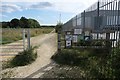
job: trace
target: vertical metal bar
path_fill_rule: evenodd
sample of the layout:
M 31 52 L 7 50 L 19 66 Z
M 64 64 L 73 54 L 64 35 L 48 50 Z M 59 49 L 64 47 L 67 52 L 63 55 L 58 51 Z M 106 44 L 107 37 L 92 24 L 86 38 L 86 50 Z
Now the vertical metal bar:
M 120 15 L 119 11 L 120 7 L 119 9 L 120 4 L 119 1 L 116 2 L 117 6 L 117 14 L 118 12 L 117 17 L 117 25 L 116 23 L 117 29 L 117 36 L 116 34 L 117 38 L 117 45 L 116 43 L 118 50 L 119 48 L 119 41 L 120 37 L 119 24 L 119 15 L 120 17 L 119 13 Z
M 105 0 L 104 4 L 105 4 L 105 10 L 104 9 L 105 21 L 106 23 L 104 23 L 104 27 L 105 27 L 105 29 L 106 29 L 107 26 L 107 23 L 108 21 L 107 21 L 108 19 L 107 19 L 107 15 L 106 15 L 107 12 L 106 11 L 107 11 L 107 7 L 108 7 L 108 5 L 106 5 L 108 3 L 108 0 Z M 108 68 L 107 64 L 105 64 L 105 66 L 106 68 L 105 68 L 106 70 L 105 70 L 105 73 L 106 75 L 105 75 L 105 78 L 108 78 L 109 68 Z M 105 33 L 106 34 L 106 32 Z M 106 30 L 105 30 L 106 31 Z M 105 37 L 106 38 L 106 37 Z
M 117 19 L 117 31 L 118 33 L 117 34 L 119 35 L 117 39 L 118 39 L 118 43 L 116 44 L 119 46 L 117 46 L 119 50 L 120 45 L 119 47 L 120 35 L 119 22 L 119 20 L 120 16 L 119 18 L 120 14 L 120 1 L 119 0 L 117 1 L 117 5 L 118 9 L 117 7 L 118 12 Z
M 84 19 L 83 24 L 83 33 L 85 36 L 85 11 L 84 9 L 84 12 L 83 21 Z
M 111 23 L 112 21 L 111 25 L 113 28 L 112 27 L 113 32 L 113 36 L 112 39 L 115 39 L 115 24 L 114 26 L 115 21 L 114 18 L 115 20 L 114 16 L 115 18 L 114 12 L 114 8 L 115 6 L 113 1 L 111 4 Z M 111 65 L 113 66 L 113 62 L 114 58 L 113 58 L 115 45 L 114 47 L 115 44 L 115 41 L 112 41 L 113 45 L 113 49 L 112 47 L 113 51 L 113 52 L 111 56 L 112 56 L 111 60 L 112 58 L 112 62 Z M 112 76 L 111 76 L 113 79 L 113 67 L 112 69 Z
M 57 34 L 58 38 L 58 52 L 62 51 L 61 50 L 61 33 L 62 32 L 58 31 L 58 36 Z M 66 47 L 66 44 L 65 45 Z
M 100 28 L 99 21 L 99 2 L 98 0 L 97 7 L 97 28 L 99 29 Z M 97 39 L 99 39 L 99 33 L 97 31 Z
M 109 31 L 106 33 L 106 37 L 108 37 L 107 41 L 108 42 L 112 43 L 110 41 L 110 32 Z M 106 9 L 106 13 L 108 13 L 110 4 L 107 4 L 111 1 L 107 0 L 106 5 L 107 3 L 106 7 L 107 5 Z M 108 31 L 109 21 L 109 15 L 106 14 L 107 18 L 107 24 L 106 27 L 107 25 L 107 29 Z M 107 74 L 107 79 L 108 77 L 111 78 L 109 77 L 110 71 L 110 66 L 107 66 L 108 71 Z M 108 33 L 108 36 L 107 35 Z M 108 48 L 108 50 L 109 50 L 109 49 Z M 109 55 L 109 52 L 108 53 Z
M 27 49 L 30 49 L 30 29 L 28 29 L 27 32 L 27 39 L 28 45 Z
M 26 49 L 25 44 L 25 31 L 24 27 L 22 31 L 23 39 L 23 50 L 25 50 Z
M 76 19 L 76 28 L 77 26 L 77 14 L 76 17 L 75 21 Z

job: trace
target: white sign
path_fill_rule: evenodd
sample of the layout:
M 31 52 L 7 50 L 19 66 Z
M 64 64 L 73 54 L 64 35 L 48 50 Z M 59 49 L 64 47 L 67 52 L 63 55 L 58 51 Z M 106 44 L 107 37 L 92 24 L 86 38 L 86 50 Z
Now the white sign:
M 66 41 L 66 47 L 70 47 L 71 45 L 71 41 Z
M 78 37 L 77 35 L 73 35 L 73 42 L 77 42 L 78 40 L 77 41 Z
M 72 34 L 69 32 L 67 32 L 67 34 Z
M 66 35 L 65 38 L 66 41 L 71 41 L 72 39 L 72 35 Z
M 89 31 L 85 31 L 85 36 L 89 36 L 90 32 Z
M 74 34 L 82 34 L 82 29 L 74 29 Z

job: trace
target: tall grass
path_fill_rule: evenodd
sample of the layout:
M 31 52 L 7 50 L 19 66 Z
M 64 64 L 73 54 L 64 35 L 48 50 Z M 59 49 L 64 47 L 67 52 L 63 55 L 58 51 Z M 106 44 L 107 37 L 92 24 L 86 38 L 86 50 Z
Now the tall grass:
M 31 48 L 18 53 L 17 55 L 8 61 L 4 62 L 2 66 L 2 69 L 11 68 L 19 66 L 24 66 L 30 64 L 36 60 L 37 56 L 37 52 L 34 50 L 38 47 L 31 47 Z
M 53 56 L 52 57 L 53 60 L 59 64 L 66 65 L 78 66 L 84 71 L 86 75 L 85 77 L 90 78 L 90 77 L 93 78 L 99 79 L 104 78 L 102 79 L 107 78 L 112 78 L 110 79 L 117 78 L 119 79 L 120 77 L 119 74 L 120 76 L 120 63 L 119 65 L 120 61 L 120 49 L 116 48 L 110 53 L 106 53 L 108 54 L 102 53 L 105 51 L 101 49 L 99 50 L 99 54 L 97 50 L 91 49 L 93 50 L 88 49 L 82 50 L 70 49 L 72 50 L 68 49 L 62 49 L 61 52 L 58 53 Z
M 24 52 L 19 52 L 18 55 L 15 56 L 11 61 L 11 63 L 12 67 L 21 66 L 27 65 L 31 63 L 36 60 L 37 56 L 37 52 L 34 52 L 34 49 L 36 49 L 31 47 L 30 49 L 26 50 L 22 51 Z
M 12 42 L 17 41 L 22 39 L 22 29 L 18 28 L 19 29 L 13 28 L 3 28 L 2 31 L 2 41 L 1 42 L 3 43 L 0 43 L 1 44 L 11 43 Z M 51 32 L 54 28 L 46 27 L 48 28 L 44 27 L 46 28 L 31 28 L 30 31 L 31 37 L 37 36 L 41 34 L 47 34 Z

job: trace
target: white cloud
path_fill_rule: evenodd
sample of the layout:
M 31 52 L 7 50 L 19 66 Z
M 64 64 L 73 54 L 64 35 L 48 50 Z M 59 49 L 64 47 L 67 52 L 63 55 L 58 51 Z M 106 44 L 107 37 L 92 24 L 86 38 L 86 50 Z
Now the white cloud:
M 16 0 L 5 0 L 2 2 L 14 2 L 15 4 L 19 2 L 20 3 L 21 2 L 26 3 L 30 3 L 26 5 L 27 4 L 23 4 L 22 7 L 24 9 L 43 9 L 41 8 L 46 9 L 53 10 L 63 12 L 73 13 L 77 14 L 81 12 L 87 8 L 94 3 L 98 1 L 99 0 L 18 0 L 20 1 Z
M 48 8 L 53 6 L 53 4 L 49 2 L 38 2 L 40 3 L 32 4 L 27 8 L 29 9 L 30 8 L 35 9 Z
M 0 9 L 1 7 L 0 12 L 4 13 L 5 12 L 10 13 L 16 11 L 22 11 L 21 7 L 17 5 L 13 4 L 2 4 L 0 7 Z

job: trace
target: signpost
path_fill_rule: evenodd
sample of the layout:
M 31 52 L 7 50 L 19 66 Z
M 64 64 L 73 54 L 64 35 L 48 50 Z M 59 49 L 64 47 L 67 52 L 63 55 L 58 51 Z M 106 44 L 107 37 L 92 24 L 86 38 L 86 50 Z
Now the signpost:
M 66 43 L 66 47 L 71 47 L 72 42 L 71 44 L 72 39 L 72 35 L 69 34 L 65 36 Z
M 70 48 L 72 45 L 72 37 L 71 32 L 66 32 L 65 39 L 65 46 L 66 48 Z

